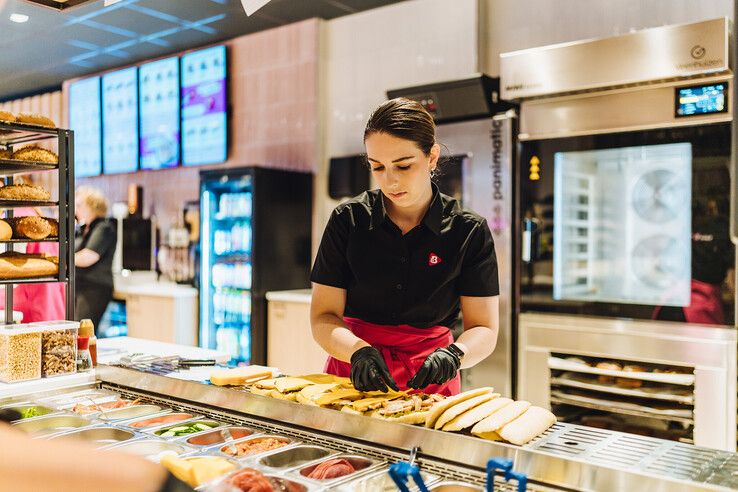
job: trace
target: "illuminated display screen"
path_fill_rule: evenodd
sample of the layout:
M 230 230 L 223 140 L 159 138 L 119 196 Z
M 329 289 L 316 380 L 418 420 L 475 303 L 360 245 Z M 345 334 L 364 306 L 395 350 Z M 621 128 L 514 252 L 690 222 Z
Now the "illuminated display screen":
M 727 83 L 717 83 L 715 84 L 678 88 L 676 90 L 676 104 L 675 113 L 676 117 L 680 117 L 727 112 L 728 108 L 727 95 Z
M 98 76 L 71 83 L 69 87 L 69 121 L 70 129 L 74 131 L 75 144 L 74 149 L 74 165 L 76 177 L 85 177 L 96 176 L 102 173 L 101 158 L 101 115 L 100 80 Z
M 131 67 L 126 69 L 106 74 L 102 77 L 103 165 L 104 174 L 132 172 L 138 170 L 138 114 L 137 67 Z
M 179 59 L 175 57 L 141 65 L 139 69 L 140 128 L 140 157 L 142 169 L 158 169 L 174 167 L 179 164 L 180 133 Z

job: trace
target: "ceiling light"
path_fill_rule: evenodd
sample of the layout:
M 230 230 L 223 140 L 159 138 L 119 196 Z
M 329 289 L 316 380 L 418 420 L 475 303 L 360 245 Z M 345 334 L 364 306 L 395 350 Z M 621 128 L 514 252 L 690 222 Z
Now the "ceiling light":
M 19 23 L 24 23 L 28 21 L 29 20 L 29 16 L 24 14 L 14 13 L 10 15 L 9 19 L 14 22 Z

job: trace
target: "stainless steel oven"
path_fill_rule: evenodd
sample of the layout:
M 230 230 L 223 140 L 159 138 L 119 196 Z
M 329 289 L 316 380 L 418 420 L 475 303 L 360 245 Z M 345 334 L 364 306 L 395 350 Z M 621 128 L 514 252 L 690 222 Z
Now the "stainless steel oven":
M 651 29 L 616 37 L 550 46 L 502 55 L 503 98 L 520 101 L 519 157 L 515 193 L 516 261 L 519 397 L 550 405 L 561 418 L 580 418 L 584 408 L 599 417 L 607 411 L 629 418 L 626 427 L 633 427 L 634 411 L 643 422 L 668 416 L 665 431 L 679 425 L 678 438 L 721 448 L 735 447 L 736 381 L 734 334 L 723 334 L 735 325 L 735 250 L 730 237 L 730 201 L 734 178 L 730 173 L 733 75 L 729 63 L 729 20 L 721 19 Z M 666 409 L 663 403 L 686 391 L 653 384 L 650 373 L 692 374 L 696 381 L 686 396 Z M 695 347 L 700 332 L 719 330 L 728 342 L 708 358 Z M 629 379 L 622 369 L 645 373 Z

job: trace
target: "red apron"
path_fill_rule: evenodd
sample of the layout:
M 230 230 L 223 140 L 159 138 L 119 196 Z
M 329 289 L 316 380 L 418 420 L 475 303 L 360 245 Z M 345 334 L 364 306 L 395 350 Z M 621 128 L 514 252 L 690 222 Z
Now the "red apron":
M 400 390 L 406 390 L 408 380 L 412 378 L 420 368 L 428 355 L 436 349 L 448 346 L 454 341 L 451 332 L 447 327 L 439 326 L 428 328 L 418 328 L 407 325 L 381 325 L 369 323 L 357 318 L 344 318 L 347 327 L 357 336 L 379 350 L 388 366 L 390 373 L 397 383 Z M 421 391 L 425 393 L 437 393 L 449 396 L 460 393 L 460 377 L 458 373 L 456 377 L 441 385 L 430 385 Z M 338 376 L 350 377 L 351 364 L 329 357 L 326 363 L 325 372 Z

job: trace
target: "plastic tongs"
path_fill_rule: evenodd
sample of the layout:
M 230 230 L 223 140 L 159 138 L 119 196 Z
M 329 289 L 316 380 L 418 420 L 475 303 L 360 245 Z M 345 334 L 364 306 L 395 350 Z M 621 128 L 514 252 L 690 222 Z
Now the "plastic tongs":
M 494 492 L 494 475 L 496 470 L 504 471 L 503 477 L 506 482 L 508 482 L 512 479 L 516 479 L 518 483 L 517 492 L 525 492 L 527 488 L 527 474 L 512 471 L 513 464 L 513 460 L 502 458 L 493 458 L 488 461 L 486 469 L 487 473 L 487 484 L 486 488 L 487 492 Z
M 414 446 L 410 452 L 409 461 L 401 461 L 390 466 L 389 473 L 390 476 L 400 491 L 401 492 L 410 492 L 407 483 L 411 476 L 420 492 L 429 492 L 429 491 L 422 478 L 419 467 L 414 464 L 419 448 Z

